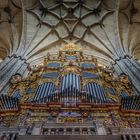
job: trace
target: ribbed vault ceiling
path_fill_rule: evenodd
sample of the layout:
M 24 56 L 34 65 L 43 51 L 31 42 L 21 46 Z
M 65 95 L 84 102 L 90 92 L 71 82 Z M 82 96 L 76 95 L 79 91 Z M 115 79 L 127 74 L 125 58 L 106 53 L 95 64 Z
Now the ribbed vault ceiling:
M 4 59 L 8 55 L 10 56 L 14 54 L 23 58 L 27 60 L 28 63 L 33 64 L 39 64 L 42 60 L 47 54 L 48 51 L 54 53 L 58 51 L 60 47 L 62 47 L 66 44 L 71 42 L 76 44 L 82 48 L 86 54 L 92 54 L 97 57 L 99 62 L 104 65 L 109 65 L 109 63 L 125 55 L 129 55 L 140 61 L 140 0 L 1 0 L 0 3 L 0 59 Z

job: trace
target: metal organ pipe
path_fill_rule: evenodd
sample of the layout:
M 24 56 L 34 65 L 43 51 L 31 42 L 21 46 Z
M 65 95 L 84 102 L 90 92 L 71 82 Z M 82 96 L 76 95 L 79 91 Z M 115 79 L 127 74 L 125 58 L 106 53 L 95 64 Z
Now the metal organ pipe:
M 56 88 L 56 86 L 52 83 L 45 83 L 43 84 L 38 86 L 37 91 L 36 89 L 36 94 L 33 100 L 34 101 L 38 103 L 41 103 L 50 102 L 51 100 L 50 96 L 55 92 Z
M 70 73 L 68 74 L 63 77 L 62 76 L 61 93 L 61 99 L 62 97 L 61 101 L 64 102 L 69 102 L 69 100 L 74 100 L 74 102 L 78 102 L 79 98 L 80 86 L 80 76 L 76 75 L 72 73 Z
M 84 86 L 84 91 L 86 91 L 90 98 L 89 100 L 88 98 L 89 102 L 91 102 L 94 103 L 92 102 L 97 103 L 105 103 L 107 101 L 106 98 L 104 90 L 102 86 L 96 83 L 88 83 L 88 84 Z
M 80 77 L 77 75 L 70 73 L 68 74 L 63 77 L 62 78 L 62 82 L 61 91 L 63 92 L 67 89 L 71 92 L 72 90 L 72 93 L 75 88 L 77 91 L 80 91 Z
M 54 102 L 62 102 L 67 104 L 76 103 L 80 102 L 81 96 L 84 101 L 84 102 L 97 103 L 106 103 L 107 101 L 104 90 L 104 88 L 100 85 L 96 83 L 88 83 L 88 84 L 84 86 L 84 91 L 87 91 L 81 95 L 80 88 L 80 76 L 77 75 L 72 73 L 70 73 L 62 77 L 60 93 L 56 90 L 56 86 L 52 83 L 45 83 L 41 85 L 39 85 L 36 91 L 36 94 L 33 101 L 38 102 L 36 103 Z

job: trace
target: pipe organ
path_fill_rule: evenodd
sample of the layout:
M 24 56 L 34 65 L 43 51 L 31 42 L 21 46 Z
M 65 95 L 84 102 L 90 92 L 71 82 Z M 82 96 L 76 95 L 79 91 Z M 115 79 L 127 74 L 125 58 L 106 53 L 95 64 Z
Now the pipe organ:
M 6 95 L 0 95 L 0 119 L 1 117 L 0 125 L 5 127 L 18 126 L 28 126 L 30 127 L 37 123 L 38 124 L 40 123 L 47 126 L 51 124 L 55 126 L 54 124 L 59 124 L 71 123 L 72 125 L 79 124 L 92 123 L 96 125 L 97 122 L 103 124 L 100 126 L 109 127 L 127 128 L 134 127 L 140 127 L 140 123 L 136 123 L 140 118 L 140 97 L 134 94 L 129 81 L 127 75 L 122 73 L 119 77 L 115 77 L 113 69 L 105 67 L 99 66 L 97 61 L 95 57 L 88 55 L 84 54 L 81 48 L 73 44 L 69 44 L 62 48 L 61 48 L 58 54 L 48 54 L 44 60 L 41 64 L 37 66 L 33 66 L 30 70 L 29 74 L 26 78 L 17 73 L 11 77 L 11 85 L 9 90 Z

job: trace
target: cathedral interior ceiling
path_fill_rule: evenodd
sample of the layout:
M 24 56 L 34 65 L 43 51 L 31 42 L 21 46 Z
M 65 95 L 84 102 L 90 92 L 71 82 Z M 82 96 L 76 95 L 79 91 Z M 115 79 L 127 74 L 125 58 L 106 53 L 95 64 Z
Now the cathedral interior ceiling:
M 73 43 L 79 46 L 83 49 L 85 53 L 94 55 L 98 60 L 100 64 L 104 65 L 108 65 L 115 60 L 125 55 L 129 55 L 140 61 L 140 1 L 138 0 L 0 0 L 0 59 L 4 59 L 6 56 L 15 54 L 27 60 L 28 63 L 33 64 L 39 64 L 43 59 L 46 55 L 48 51 L 54 53 L 56 52 L 67 43 Z

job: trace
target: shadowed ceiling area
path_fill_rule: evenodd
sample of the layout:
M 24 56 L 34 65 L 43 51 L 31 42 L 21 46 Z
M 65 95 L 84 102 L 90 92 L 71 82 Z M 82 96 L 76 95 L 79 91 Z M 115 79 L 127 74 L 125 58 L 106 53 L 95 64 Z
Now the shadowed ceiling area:
M 79 46 L 83 49 L 85 53 L 94 55 L 98 60 L 100 64 L 104 65 L 108 65 L 121 57 L 127 55 L 131 56 L 138 61 L 140 61 L 140 17 L 140 0 L 1 0 L 0 3 L 0 59 L 3 60 L 6 56 L 10 56 L 15 54 L 27 60 L 30 65 L 35 65 L 41 63 L 48 52 L 56 53 L 60 48 L 69 43 L 73 43 Z

